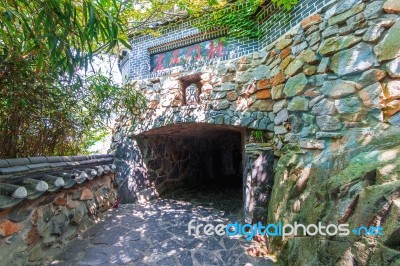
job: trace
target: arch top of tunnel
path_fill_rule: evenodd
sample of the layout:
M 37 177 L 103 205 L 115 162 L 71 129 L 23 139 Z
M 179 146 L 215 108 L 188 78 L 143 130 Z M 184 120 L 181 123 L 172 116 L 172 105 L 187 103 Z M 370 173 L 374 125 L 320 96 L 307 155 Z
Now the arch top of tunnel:
M 148 130 L 141 133 L 135 136 L 137 138 L 141 138 L 151 136 L 166 136 L 175 137 L 173 136 L 182 137 L 204 137 L 208 138 L 217 137 L 221 137 L 225 135 L 236 134 L 240 134 L 245 132 L 245 128 L 240 126 L 223 125 L 219 125 L 204 123 L 197 123 L 189 122 L 187 123 L 179 123 L 160 127 Z

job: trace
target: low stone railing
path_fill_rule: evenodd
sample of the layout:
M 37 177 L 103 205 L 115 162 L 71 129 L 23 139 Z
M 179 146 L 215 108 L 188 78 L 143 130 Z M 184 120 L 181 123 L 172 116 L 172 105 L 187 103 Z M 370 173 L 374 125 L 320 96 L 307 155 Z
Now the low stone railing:
M 114 190 L 115 167 L 112 155 L 92 155 L 90 156 L 70 156 L 36 157 L 0 160 L 0 254 L 4 263 L 10 262 L 19 264 L 36 263 L 42 264 L 51 261 L 69 241 L 93 224 L 100 217 L 103 212 L 112 207 L 116 200 L 116 194 Z

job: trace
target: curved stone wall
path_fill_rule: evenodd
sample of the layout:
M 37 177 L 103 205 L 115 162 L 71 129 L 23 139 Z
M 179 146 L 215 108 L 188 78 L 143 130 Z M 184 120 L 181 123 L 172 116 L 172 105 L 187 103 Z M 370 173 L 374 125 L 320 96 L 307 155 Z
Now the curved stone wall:
M 114 156 L 108 155 L 91 155 L 89 156 L 43 156 L 23 158 L 0 159 L 0 252 L 2 265 L 46 265 L 51 264 L 69 242 L 79 243 L 80 239 L 74 239 L 99 220 L 117 201 L 116 193 L 114 189 L 115 171 L 115 165 L 111 164 Z M 69 251 L 68 256 L 76 255 Z

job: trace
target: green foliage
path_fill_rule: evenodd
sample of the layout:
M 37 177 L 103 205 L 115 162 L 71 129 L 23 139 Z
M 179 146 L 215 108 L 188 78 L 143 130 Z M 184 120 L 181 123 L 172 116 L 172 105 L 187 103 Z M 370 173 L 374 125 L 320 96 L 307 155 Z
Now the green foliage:
M 226 29 L 229 36 L 238 37 L 248 37 L 253 38 L 258 37 L 259 34 L 256 20 L 253 18 L 254 14 L 261 4 L 261 0 L 253 0 L 249 1 L 238 1 L 234 4 L 228 5 L 223 8 L 219 8 L 208 14 L 201 15 L 199 22 L 195 25 L 204 31 L 210 31 L 221 28 Z
M 0 157 L 15 157 L 41 155 L 63 155 L 76 154 L 84 151 L 90 143 L 98 137 L 95 133 L 105 130 L 111 114 L 124 108 L 137 114 L 144 107 L 140 92 L 114 83 L 111 78 L 94 72 L 86 74 L 84 72 L 91 68 L 93 57 L 101 52 L 109 52 L 121 45 L 128 46 L 126 34 L 127 22 L 123 15 L 123 3 L 115 0 L 78 0 L 49 1 L 43 0 L 0 0 Z
M 21 157 L 37 155 L 71 155 L 84 152 L 97 137 L 96 132 L 107 130 L 107 121 L 115 111 L 126 110 L 137 116 L 145 106 L 142 94 L 130 85 L 122 87 L 114 83 L 108 78 L 97 73 L 92 74 L 86 78 L 77 76 L 70 82 L 60 82 L 58 73 L 50 68 L 39 75 L 35 75 L 35 69 L 28 60 L 16 62 L 12 68 L 14 72 L 8 72 L 0 81 L 0 157 Z
M 263 0 L 239 0 L 231 4 L 225 4 L 219 3 L 219 5 L 215 5 L 211 12 L 204 14 L 204 9 L 200 13 L 190 12 L 188 13 L 195 17 L 198 16 L 199 20 L 196 26 L 203 31 L 211 31 L 217 29 L 226 29 L 228 35 L 234 37 L 244 37 L 255 38 L 259 37 L 260 32 L 259 32 L 257 23 L 255 17 L 256 12 L 265 1 Z M 298 3 L 298 0 L 272 0 L 272 3 L 287 10 L 289 10 Z
M 264 137 L 264 133 L 266 133 L 260 130 L 253 130 L 250 134 L 250 136 L 253 142 L 262 143 L 264 143 L 265 142 Z
M 94 53 L 105 49 L 109 51 L 120 43 L 127 45 L 122 33 L 124 24 L 120 17 L 120 4 L 115 0 L 104 1 L 84 0 L 77 1 L 71 0 L 56 1 L 38 0 L 0 0 L 0 61 L 4 71 L 8 71 L 7 64 L 15 60 L 20 61 L 30 57 L 36 58 L 31 63 L 35 66 L 37 73 L 41 70 L 46 62 L 52 66 L 68 72 L 71 76 L 77 67 L 83 67 L 87 69 Z
M 298 0 L 272 0 L 272 2 L 278 6 L 283 7 L 287 10 L 289 10 L 295 5 L 298 3 Z
M 258 26 L 255 17 L 257 11 L 262 5 L 270 3 L 264 0 L 238 0 L 234 1 L 200 0 L 187 0 L 171 1 L 153 0 L 150 5 L 141 4 L 141 14 L 136 13 L 135 4 L 128 8 L 123 16 L 131 18 L 132 23 L 128 28 L 128 35 L 131 36 L 137 34 L 147 34 L 160 35 L 162 31 L 174 26 L 175 23 L 164 25 L 166 21 L 175 21 L 180 19 L 187 20 L 195 20 L 195 26 L 204 32 L 216 30 L 225 29 L 230 36 L 237 37 L 246 37 L 255 38 L 259 36 Z M 299 0 L 272 0 L 272 3 L 289 11 Z M 147 19 L 143 20 L 144 16 Z M 157 25 L 156 29 L 154 25 Z
M 107 129 L 103 127 L 96 130 L 92 130 L 87 133 L 84 137 L 84 139 L 81 144 L 81 152 L 84 154 L 88 155 L 91 153 L 90 148 L 94 145 L 100 141 L 104 140 L 109 134 L 110 133 Z M 93 151 L 96 153 L 98 153 L 98 151 Z

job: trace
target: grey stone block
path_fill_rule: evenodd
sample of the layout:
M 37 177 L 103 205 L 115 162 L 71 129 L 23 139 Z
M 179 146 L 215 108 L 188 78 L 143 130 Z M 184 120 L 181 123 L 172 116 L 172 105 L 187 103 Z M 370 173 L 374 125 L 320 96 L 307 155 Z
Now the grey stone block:
M 100 164 L 101 160 L 91 159 L 93 160 L 86 160 L 75 162 L 78 163 L 81 165 L 85 165 L 96 164 Z
M 62 158 L 58 156 L 51 156 L 47 157 L 48 162 L 62 162 Z
M 32 170 L 44 169 L 48 169 L 52 167 L 52 164 L 50 163 L 38 163 L 34 164 L 30 164 L 25 167 L 27 167 Z
M 47 157 L 41 156 L 37 156 L 39 157 L 28 157 L 29 160 L 31 164 L 47 163 L 48 162 Z
M 325 141 L 321 140 L 308 139 L 304 139 L 300 141 L 300 147 L 304 149 L 312 149 L 323 150 L 325 146 Z
M 6 160 L 8 163 L 10 167 L 17 166 L 21 166 L 25 165 L 30 164 L 30 161 L 26 158 L 17 158 L 15 159 L 6 159 Z
M 73 160 L 72 156 L 60 156 L 60 158 L 61 158 L 63 162 L 69 162 L 73 161 Z
M 65 162 L 59 162 L 55 163 L 51 163 L 51 167 L 55 168 L 64 167 L 68 166 L 69 165 Z
M 75 161 L 71 162 L 64 162 L 69 166 L 77 166 L 81 165 L 79 162 Z
M 0 159 L 0 168 L 4 168 L 9 167 L 9 165 L 7 161 L 5 160 Z
M 0 174 L 12 174 L 21 172 L 25 172 L 31 170 L 26 166 L 14 166 L 12 167 L 4 168 L 0 168 Z
M 73 161 L 78 161 L 87 160 L 87 156 L 72 156 Z
M 245 117 L 245 118 L 241 120 L 241 126 L 246 127 L 250 125 L 254 120 L 253 118 L 249 117 Z
M 344 137 L 343 136 L 343 134 L 339 132 L 318 132 L 316 133 L 316 137 L 317 139 L 328 138 L 333 138 L 335 139 Z
M 111 157 L 109 158 L 105 158 L 99 159 L 99 162 L 103 164 L 108 164 L 113 162 L 114 160 L 115 159 Z
M 115 157 L 111 154 L 94 154 L 96 155 L 92 155 L 88 156 L 92 158 L 91 159 L 106 158 L 111 158 Z
M 389 119 L 388 118 L 388 122 L 392 125 L 400 125 L 400 112 L 398 113 L 397 113 Z
M 99 165 L 100 165 L 112 163 L 113 159 L 111 158 L 103 158 L 101 159 L 96 159 L 81 161 L 78 162 L 82 165 L 94 164 Z

